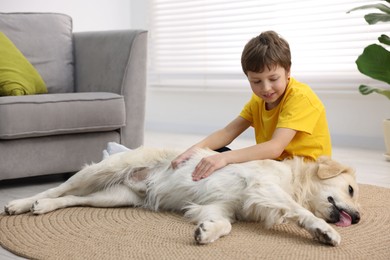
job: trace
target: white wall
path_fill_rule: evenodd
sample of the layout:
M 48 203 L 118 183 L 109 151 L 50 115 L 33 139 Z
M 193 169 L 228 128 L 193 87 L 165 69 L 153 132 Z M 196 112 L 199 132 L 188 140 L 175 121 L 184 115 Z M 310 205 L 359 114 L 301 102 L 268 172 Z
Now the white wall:
M 127 29 L 131 28 L 131 17 L 130 15 L 131 9 L 130 5 L 131 1 L 127 0 L 0 0 L 0 12 L 56 12 L 68 14 L 73 18 L 73 27 L 74 31 L 92 31 L 116 29 Z
M 175 90 L 164 90 L 148 89 L 147 101 L 146 128 L 152 130 L 207 134 L 221 127 L 238 115 L 243 105 L 250 97 L 249 86 L 248 91 L 236 92 L 195 91 Z M 147 13 L 148 0 L 8 0 L 0 0 L 0 12 L 59 12 L 69 14 L 73 19 L 75 31 L 122 29 L 148 29 Z M 384 150 L 382 127 L 381 125 L 384 118 L 390 118 L 390 101 L 379 95 L 361 96 L 357 91 L 343 92 L 327 92 L 321 91 L 317 93 L 323 101 L 326 107 L 330 129 L 334 145 L 341 145 L 366 148 L 371 148 Z M 253 136 L 252 132 L 248 131 L 245 136 Z

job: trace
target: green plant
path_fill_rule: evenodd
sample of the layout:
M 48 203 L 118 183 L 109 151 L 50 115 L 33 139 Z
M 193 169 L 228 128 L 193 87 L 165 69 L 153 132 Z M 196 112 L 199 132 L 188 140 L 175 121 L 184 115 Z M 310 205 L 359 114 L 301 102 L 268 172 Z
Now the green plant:
M 358 69 L 361 73 L 374 79 L 382 81 L 390 85 L 390 51 L 381 45 L 377 44 L 371 44 L 365 48 L 362 54 L 357 58 L 356 62 Z M 366 5 L 354 8 L 347 12 L 349 13 L 356 10 L 367 9 L 378 9 L 381 13 L 370 13 L 365 15 L 364 17 L 367 23 L 371 25 L 381 22 L 390 22 L 390 0 L 383 0 L 388 3 L 382 3 Z M 361 94 L 366 95 L 376 92 L 385 96 L 390 99 L 390 89 L 378 88 L 372 87 L 365 85 L 360 85 L 359 90 Z M 390 37 L 384 34 L 382 34 L 378 39 L 381 44 L 390 46 Z

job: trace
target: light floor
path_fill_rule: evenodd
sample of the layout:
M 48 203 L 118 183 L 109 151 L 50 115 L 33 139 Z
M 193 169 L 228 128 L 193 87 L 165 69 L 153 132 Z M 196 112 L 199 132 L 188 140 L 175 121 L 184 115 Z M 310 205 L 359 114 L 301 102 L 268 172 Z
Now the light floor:
M 355 168 L 357 175 L 357 179 L 358 183 L 375 185 L 390 188 L 390 162 L 386 161 L 382 151 L 362 149 L 353 149 L 341 147 L 333 147 L 333 159 Z M 18 183 L 18 184 L 0 185 L 0 213 L 6 203 L 11 200 L 29 196 L 55 186 L 64 181 L 57 179 L 37 179 Z M 181 148 L 185 149 L 200 140 L 204 136 L 195 135 L 166 133 L 152 132 L 148 131 L 145 135 L 145 146 L 161 147 L 168 148 Z M 238 139 L 228 147 L 235 149 L 247 146 L 252 145 L 254 141 L 247 139 Z M 23 259 L 16 256 L 0 247 L 0 260 Z

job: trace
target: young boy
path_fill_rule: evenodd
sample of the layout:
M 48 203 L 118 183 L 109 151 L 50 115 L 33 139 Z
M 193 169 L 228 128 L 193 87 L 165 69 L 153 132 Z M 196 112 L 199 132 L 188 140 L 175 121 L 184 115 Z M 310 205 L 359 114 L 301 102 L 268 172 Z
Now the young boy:
M 331 156 L 331 143 L 324 105 L 310 87 L 290 77 L 291 59 L 289 44 L 276 33 L 272 31 L 267 31 L 252 39 L 247 43 L 242 53 L 241 62 L 242 68 L 249 81 L 253 94 L 250 100 L 241 111 L 240 115 L 223 128 L 213 133 L 178 156 L 171 164 L 175 169 L 180 163 L 188 159 L 197 148 L 207 148 L 216 150 L 229 144 L 250 126 L 254 127 L 257 144 L 246 148 L 219 153 L 202 159 L 192 174 L 193 180 L 197 181 L 207 177 L 217 170 L 229 164 L 262 159 L 272 159 L 281 160 L 295 156 L 302 156 L 309 160 L 315 160 L 322 155 Z

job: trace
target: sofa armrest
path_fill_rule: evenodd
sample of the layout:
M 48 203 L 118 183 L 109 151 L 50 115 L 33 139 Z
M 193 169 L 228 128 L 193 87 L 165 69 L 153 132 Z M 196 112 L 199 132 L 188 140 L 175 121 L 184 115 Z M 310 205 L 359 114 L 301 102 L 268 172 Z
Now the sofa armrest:
M 143 144 L 144 121 L 145 113 L 146 77 L 147 47 L 147 32 L 140 30 L 123 30 L 119 31 L 83 32 L 74 33 L 75 82 L 75 88 L 77 92 L 110 92 L 119 94 L 124 96 L 126 111 L 126 126 L 121 129 L 121 143 L 131 148 L 135 148 Z

